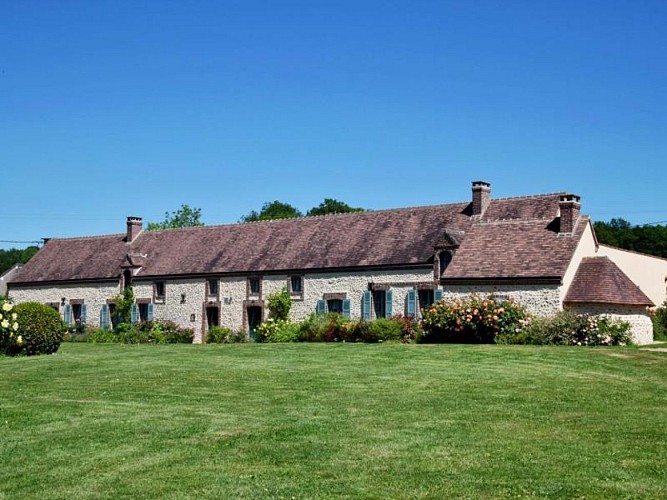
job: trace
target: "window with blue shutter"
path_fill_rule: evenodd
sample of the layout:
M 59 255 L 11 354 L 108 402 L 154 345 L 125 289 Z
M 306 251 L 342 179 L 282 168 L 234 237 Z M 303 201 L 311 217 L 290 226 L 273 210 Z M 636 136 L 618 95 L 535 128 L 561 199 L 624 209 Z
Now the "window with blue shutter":
M 154 304 L 150 303 L 148 304 L 147 305 L 147 320 L 149 321 L 153 321 L 154 317 Z
M 100 327 L 103 329 L 109 329 L 109 309 L 107 304 L 103 304 L 101 307 L 100 314 Z
M 385 317 L 387 318 L 391 318 L 393 314 L 393 291 L 390 289 L 386 291 L 385 302 Z
M 437 303 L 441 302 L 443 298 L 443 290 L 439 288 L 434 291 L 434 302 Z
M 326 313 L 326 302 L 323 300 L 318 300 L 316 306 L 316 314 L 318 314 L 318 315 Z
M 408 290 L 407 299 L 406 315 L 410 316 L 416 316 L 416 291 L 413 287 L 413 289 Z
M 71 325 L 72 321 L 71 306 L 70 304 L 66 304 L 64 310 L 64 320 L 65 324 L 70 325 Z
M 371 317 L 372 299 L 372 294 L 370 290 L 366 290 L 363 292 L 362 303 L 362 319 L 365 321 L 370 321 Z
M 134 302 L 131 307 L 131 323 L 137 323 L 139 315 L 138 312 L 138 305 Z
M 81 314 L 80 318 L 81 324 L 85 325 L 86 324 L 87 314 L 87 309 L 85 304 L 81 304 Z
M 349 319 L 350 317 L 351 307 L 351 303 L 349 299 L 344 299 L 342 302 L 342 314 L 345 318 Z

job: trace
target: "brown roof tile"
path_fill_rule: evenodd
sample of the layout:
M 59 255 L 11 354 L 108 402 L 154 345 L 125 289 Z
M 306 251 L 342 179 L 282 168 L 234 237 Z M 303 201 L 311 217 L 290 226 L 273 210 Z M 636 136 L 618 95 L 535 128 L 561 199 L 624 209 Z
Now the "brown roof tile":
M 480 222 L 471 217 L 471 203 L 465 203 L 364 212 L 261 222 L 157 231 L 143 231 L 130 243 L 125 243 L 125 235 L 50 240 L 16 276 L 14 283 L 118 278 L 122 264 L 141 264 L 137 277 L 176 275 L 241 273 L 376 266 L 425 265 L 432 259 L 435 245 L 461 244 L 443 278 L 526 277 L 562 276 L 575 248 L 587 219 L 581 219 L 576 237 L 559 237 L 557 233 L 558 194 L 493 200 Z
M 621 271 L 613 261 L 605 257 L 587 257 L 582 259 L 566 297 L 563 303 L 597 303 L 627 305 L 652 306 L 653 302 Z

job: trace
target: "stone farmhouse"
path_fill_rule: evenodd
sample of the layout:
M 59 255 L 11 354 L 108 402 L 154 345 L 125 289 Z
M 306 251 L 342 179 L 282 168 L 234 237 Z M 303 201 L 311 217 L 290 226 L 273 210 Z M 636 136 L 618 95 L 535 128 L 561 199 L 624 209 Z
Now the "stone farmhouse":
M 48 240 L 40 251 L 11 278 L 8 295 L 16 302 L 36 301 L 48 304 L 60 312 L 66 322 L 109 327 L 114 315 L 114 298 L 129 284 L 134 290 L 133 320 L 167 319 L 195 330 L 195 342 L 201 342 L 213 324 L 251 333 L 268 316 L 267 297 L 286 287 L 293 299 L 292 318 L 301 320 L 314 312 L 338 312 L 351 318 L 368 319 L 403 314 L 416 316 L 433 301 L 476 293 L 514 298 L 536 314 L 550 315 L 564 308 L 587 313 L 605 313 L 619 316 L 633 324 L 633 335 L 638 344 L 652 341 L 651 321 L 645 308 L 664 302 L 667 260 L 598 245 L 591 220 L 580 212 L 580 196 L 564 193 L 492 199 L 490 183 L 473 181 L 471 200 L 459 203 L 237 224 L 143 232 L 143 219 L 129 216 L 124 234 Z

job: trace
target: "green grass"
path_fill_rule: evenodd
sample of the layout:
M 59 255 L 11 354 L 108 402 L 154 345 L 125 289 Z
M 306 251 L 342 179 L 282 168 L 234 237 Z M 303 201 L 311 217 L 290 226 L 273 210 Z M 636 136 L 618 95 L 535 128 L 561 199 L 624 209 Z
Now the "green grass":
M 64 344 L 56 355 L 27 358 L 0 358 L 0 498 L 449 498 L 453 497 L 484 498 L 525 497 L 558 498 L 667 498 L 667 354 L 630 348 L 314 344 L 186 346 Z

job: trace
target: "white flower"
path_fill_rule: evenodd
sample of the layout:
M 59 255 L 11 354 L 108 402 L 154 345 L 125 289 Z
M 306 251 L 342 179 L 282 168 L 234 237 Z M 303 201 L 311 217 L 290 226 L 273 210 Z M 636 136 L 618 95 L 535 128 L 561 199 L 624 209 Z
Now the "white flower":
M 19 326 L 18 322 L 14 322 L 12 326 L 13 330 L 18 330 Z
M 17 345 L 21 345 L 23 342 L 22 336 L 19 335 L 16 340 L 17 344 Z
M 9 321 L 5 319 L 0 323 L 0 326 L 2 326 L 2 328 L 9 328 Z
M 7 312 L 11 310 L 12 309 L 12 305 L 10 303 L 6 302 L 5 302 L 2 307 L 2 310 Z
M 18 317 L 17 313 L 12 313 L 11 318 L 14 321 L 16 321 Z
M 3 316 L 1 312 L 0 315 L 0 322 L 3 318 Z

